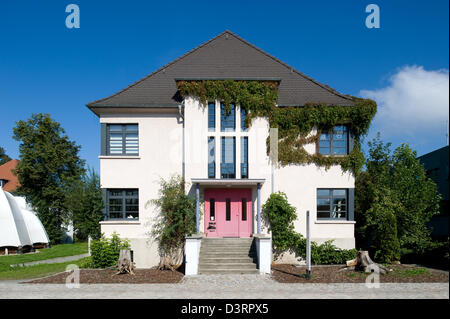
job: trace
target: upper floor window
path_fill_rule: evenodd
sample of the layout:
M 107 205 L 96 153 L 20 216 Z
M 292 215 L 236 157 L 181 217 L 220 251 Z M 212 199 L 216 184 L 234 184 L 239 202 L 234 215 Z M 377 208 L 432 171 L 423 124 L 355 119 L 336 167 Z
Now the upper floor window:
M 107 189 L 106 196 L 106 211 L 108 219 L 133 219 L 135 220 L 139 218 L 139 200 L 138 196 L 139 194 L 138 189 Z
M 245 122 L 247 115 L 247 111 L 241 106 L 240 110 L 241 120 L 241 130 L 243 131 L 247 131 L 247 127 Z
M 107 124 L 107 155 L 139 155 L 139 147 L 138 124 Z
M 231 109 L 228 113 L 225 111 L 225 107 L 223 103 L 221 103 L 221 131 L 224 132 L 235 131 L 236 124 L 235 115 L 235 105 L 231 103 Z
M 215 131 L 215 103 L 213 102 L 209 102 L 208 105 L 208 130 L 211 131 Z
M 347 203 L 348 193 L 347 189 L 317 189 L 317 219 L 347 219 L 348 206 Z
M 346 125 L 342 125 L 338 126 L 334 126 L 331 130 L 322 132 L 320 136 L 319 145 L 319 153 L 325 155 L 344 155 L 348 154 L 348 131 Z

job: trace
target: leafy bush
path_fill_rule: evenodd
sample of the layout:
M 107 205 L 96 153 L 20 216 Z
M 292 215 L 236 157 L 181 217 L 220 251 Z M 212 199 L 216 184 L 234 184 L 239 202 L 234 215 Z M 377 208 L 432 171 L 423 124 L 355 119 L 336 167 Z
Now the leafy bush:
M 105 268 L 113 266 L 117 263 L 121 249 L 130 249 L 130 244 L 128 240 L 119 238 L 118 234 L 114 232 L 111 238 L 105 238 L 103 234 L 100 239 L 91 241 L 91 254 L 92 264 L 88 265 L 94 268 Z
M 356 249 L 352 249 L 348 250 L 338 248 L 332 244 L 333 240 L 329 240 L 324 243 L 319 245 L 312 241 L 311 248 L 311 262 L 314 264 L 345 264 L 349 260 L 356 258 L 357 253 Z
M 306 258 L 306 239 L 300 234 L 295 232 L 293 222 L 297 219 L 296 208 L 289 204 L 286 194 L 281 192 L 277 192 L 272 194 L 263 206 L 263 212 L 269 223 L 269 229 L 272 233 L 272 239 L 275 254 L 278 255 L 286 251 L 294 252 L 296 256 Z M 340 249 L 333 245 L 331 240 L 319 245 L 313 241 L 311 244 L 311 262 L 314 264 L 342 264 L 349 260 L 356 258 L 356 249 L 346 250 Z

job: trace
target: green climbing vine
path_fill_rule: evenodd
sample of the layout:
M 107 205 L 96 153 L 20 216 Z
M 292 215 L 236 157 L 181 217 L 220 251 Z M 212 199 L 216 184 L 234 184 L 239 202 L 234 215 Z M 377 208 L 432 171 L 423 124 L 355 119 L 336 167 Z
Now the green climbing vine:
M 308 103 L 301 107 L 276 107 L 278 95 L 278 82 L 274 81 L 239 80 L 185 80 L 176 82 L 181 97 L 191 96 L 199 98 L 203 105 L 207 106 L 207 101 L 219 99 L 223 101 L 226 113 L 230 111 L 232 103 L 240 104 L 247 112 L 246 124 L 250 126 L 253 118 L 263 117 L 267 118 L 271 127 L 277 127 L 279 140 L 278 148 L 279 162 L 283 166 L 293 164 L 314 164 L 328 168 L 333 165 L 340 165 L 344 171 L 351 171 L 355 174 L 359 173 L 364 163 L 364 158 L 360 144 L 360 137 L 366 134 L 377 109 L 376 103 L 372 100 L 352 97 L 354 106 L 329 105 Z M 303 146 L 312 143 L 318 143 L 322 131 L 329 131 L 334 125 L 345 124 L 351 133 L 354 142 L 353 147 L 349 154 L 345 156 L 325 156 L 317 153 L 311 154 L 306 151 Z M 267 142 L 267 152 L 271 151 Z M 311 134 L 315 128 L 315 133 Z

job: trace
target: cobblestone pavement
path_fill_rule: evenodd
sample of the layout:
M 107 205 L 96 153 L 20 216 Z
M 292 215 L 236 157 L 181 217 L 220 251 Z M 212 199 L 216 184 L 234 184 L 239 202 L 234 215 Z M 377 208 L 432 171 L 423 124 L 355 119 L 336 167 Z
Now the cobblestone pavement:
M 368 288 L 363 284 L 338 283 L 328 284 L 286 284 L 273 281 L 269 276 L 255 275 L 200 275 L 187 277 L 177 284 L 110 284 L 80 285 L 80 288 L 74 288 L 70 289 L 61 284 L 23 284 L 16 281 L 0 281 L 0 298 L 129 298 L 176 298 L 180 299 L 187 298 L 212 298 L 227 299 L 236 298 L 240 299 L 265 298 L 270 299 L 274 298 L 285 299 L 307 298 L 316 299 L 324 298 L 353 299 L 360 298 L 364 299 L 431 298 L 449 298 L 449 283 L 381 283 L 379 288 Z

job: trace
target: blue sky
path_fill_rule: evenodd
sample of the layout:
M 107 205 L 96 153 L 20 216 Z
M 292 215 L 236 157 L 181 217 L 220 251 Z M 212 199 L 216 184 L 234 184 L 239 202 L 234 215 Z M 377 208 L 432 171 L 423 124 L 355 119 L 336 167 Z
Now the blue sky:
M 97 170 L 99 166 L 100 128 L 98 118 L 85 107 L 86 103 L 112 94 L 227 29 L 322 83 L 327 84 L 342 93 L 376 98 L 382 108 L 369 133 L 369 139 L 379 130 L 384 140 L 393 142 L 394 147 L 406 141 L 421 155 L 445 145 L 446 120 L 448 116 L 449 22 L 448 1 L 275 1 L 133 1 L 93 1 L 77 0 L 33 1 L 1 1 L 0 6 L 0 144 L 11 157 L 18 158 L 18 143 L 12 139 L 12 130 L 16 121 L 27 118 L 33 113 L 48 113 L 63 126 L 71 140 L 82 146 L 80 156 Z M 80 7 L 81 25 L 80 29 L 69 29 L 65 27 L 66 5 L 76 3 Z M 380 7 L 380 29 L 368 29 L 365 25 L 366 16 L 365 7 L 372 2 Z

